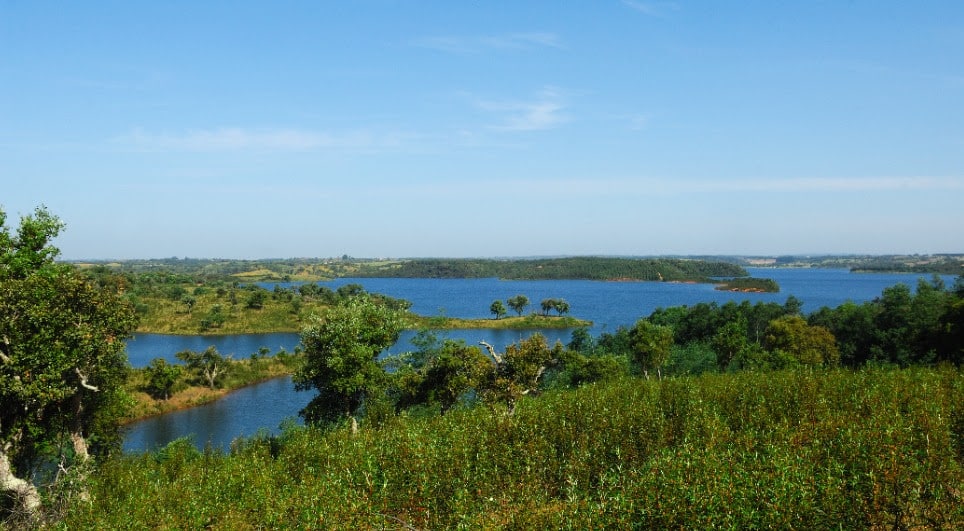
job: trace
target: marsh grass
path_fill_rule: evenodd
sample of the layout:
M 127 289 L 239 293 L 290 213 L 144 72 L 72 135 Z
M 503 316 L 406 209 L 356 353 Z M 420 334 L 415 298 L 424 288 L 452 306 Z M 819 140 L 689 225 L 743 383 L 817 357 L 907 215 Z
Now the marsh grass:
M 627 379 L 546 393 L 520 402 L 513 416 L 482 406 L 454 410 L 443 417 L 395 417 L 377 427 L 365 427 L 355 436 L 345 427 L 324 432 L 289 426 L 277 437 L 262 436 L 237 442 L 230 452 L 197 449 L 188 441 L 178 441 L 155 453 L 125 456 L 105 461 L 91 481 L 91 502 L 74 506 L 61 526 L 68 528 L 185 528 L 240 529 L 293 527 L 308 528 L 525 528 L 585 529 L 590 528 L 960 528 L 964 523 L 964 465 L 960 451 L 964 382 L 960 368 L 921 369 L 917 368 L 714 374 L 658 380 Z

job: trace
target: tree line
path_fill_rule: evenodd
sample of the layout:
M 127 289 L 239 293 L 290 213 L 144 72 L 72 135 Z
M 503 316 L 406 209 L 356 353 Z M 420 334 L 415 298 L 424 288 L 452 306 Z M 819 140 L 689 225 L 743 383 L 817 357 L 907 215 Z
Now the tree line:
M 659 258 L 569 257 L 565 258 L 500 260 L 488 259 L 420 259 L 374 264 L 361 264 L 355 275 L 361 277 L 415 278 L 496 278 L 516 280 L 559 280 L 570 279 L 591 280 L 708 281 L 712 277 L 744 277 L 749 275 L 744 268 L 736 264 L 718 261 Z
M 379 354 L 396 342 L 401 326 L 397 313 L 375 301 L 358 297 L 334 308 L 323 318 L 306 327 L 301 338 L 308 359 L 295 379 L 300 389 L 315 389 L 319 395 L 301 412 L 309 423 L 356 422 L 362 415 L 380 419 L 418 405 L 444 412 L 461 402 L 479 401 L 512 409 L 517 399 L 553 387 L 570 387 L 637 374 L 645 378 L 708 372 L 763 371 L 810 367 L 858 367 L 868 364 L 905 366 L 964 362 L 964 276 L 949 290 L 937 276 L 930 281 L 921 280 L 915 292 L 902 283 L 884 290 L 880 297 L 860 305 L 851 303 L 802 315 L 802 302 L 790 295 L 784 303 L 709 303 L 658 309 L 630 326 L 593 337 L 586 328 L 575 330 L 568 345 L 549 345 L 539 333 L 497 352 L 484 341 L 477 346 L 451 340 L 439 340 L 427 330 L 418 335 L 415 351 L 383 360 Z M 507 299 L 507 304 L 521 313 L 529 301 L 521 295 Z M 545 313 L 557 300 L 547 299 L 542 306 Z M 497 313 L 502 301 L 493 302 L 493 313 Z
M 520 294 L 506 299 L 504 305 L 502 300 L 495 300 L 490 306 L 490 311 L 494 316 L 495 319 L 500 319 L 506 316 L 507 312 L 506 305 L 514 311 L 518 317 L 522 315 L 530 303 L 527 296 Z M 563 299 L 559 298 L 546 298 L 541 301 L 540 305 L 543 316 L 548 316 L 551 311 L 555 311 L 560 316 L 569 313 L 570 309 L 569 303 Z

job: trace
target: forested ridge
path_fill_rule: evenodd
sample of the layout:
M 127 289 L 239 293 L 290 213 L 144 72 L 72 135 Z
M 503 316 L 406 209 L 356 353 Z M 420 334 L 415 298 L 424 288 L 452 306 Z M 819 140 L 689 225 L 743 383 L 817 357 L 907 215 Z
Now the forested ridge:
M 747 271 L 740 266 L 724 262 L 697 260 L 658 258 L 565 257 L 557 258 L 501 260 L 489 259 L 417 259 L 363 266 L 354 274 L 359 277 L 437 278 L 488 278 L 495 277 L 508 280 L 552 280 L 571 279 L 594 280 L 695 281 L 707 281 L 712 277 L 747 277 Z

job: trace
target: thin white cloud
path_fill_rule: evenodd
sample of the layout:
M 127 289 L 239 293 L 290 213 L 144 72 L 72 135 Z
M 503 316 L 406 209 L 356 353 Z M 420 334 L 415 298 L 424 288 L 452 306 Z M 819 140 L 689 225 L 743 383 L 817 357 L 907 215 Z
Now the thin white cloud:
M 948 192 L 964 190 L 964 176 L 958 177 L 887 177 L 865 178 L 815 178 L 783 179 L 689 180 L 669 178 L 582 178 L 554 179 L 485 179 L 469 181 L 457 180 L 383 187 L 378 191 L 392 197 L 434 197 L 440 199 L 481 196 L 492 190 L 512 189 L 514 193 L 523 196 L 537 196 L 544 200 L 582 200 L 586 198 L 629 197 L 646 197 L 658 195 L 748 193 L 840 193 L 844 192 L 877 193 L 901 191 Z
M 650 16 L 663 16 L 669 11 L 674 11 L 679 9 L 679 5 L 674 2 L 648 1 L 635 0 L 623 0 L 623 4 L 632 9 L 640 13 Z
M 502 100 L 498 101 L 484 100 L 476 101 L 475 105 L 482 110 L 489 111 L 501 117 L 502 121 L 497 125 L 493 126 L 493 129 L 506 131 L 533 131 L 550 129 L 568 121 L 568 116 L 563 112 L 566 107 L 564 99 L 556 89 L 547 88 L 542 90 L 534 99 L 525 101 L 515 100 L 510 101 Z
M 450 53 L 463 54 L 480 53 L 489 50 L 523 50 L 548 47 L 560 49 L 565 48 L 557 34 L 549 32 L 523 32 L 508 34 L 472 37 L 458 36 L 435 36 L 418 39 L 412 43 L 416 46 Z
M 191 130 L 178 133 L 152 133 L 139 128 L 113 139 L 114 143 L 141 150 L 152 151 L 185 151 L 208 152 L 237 151 L 309 151 L 340 148 L 371 149 L 397 147 L 405 143 L 405 135 L 394 133 L 377 133 L 362 130 L 335 134 L 299 129 L 286 129 L 222 127 L 211 129 Z

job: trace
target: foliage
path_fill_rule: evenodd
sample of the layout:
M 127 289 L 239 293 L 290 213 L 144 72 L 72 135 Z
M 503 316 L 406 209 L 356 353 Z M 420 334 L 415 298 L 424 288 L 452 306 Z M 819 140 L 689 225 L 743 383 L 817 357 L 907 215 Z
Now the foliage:
M 569 304 L 564 299 L 552 298 L 549 298 L 542 300 L 540 305 L 544 316 L 548 316 L 550 311 L 555 310 L 559 316 L 569 312 L 570 308 Z
M 708 281 L 712 277 L 744 277 L 748 274 L 741 266 L 718 260 L 712 261 L 689 259 L 652 258 L 568 257 L 566 258 L 502 260 L 480 259 L 427 259 L 409 260 L 371 265 L 361 264 L 360 269 L 353 275 L 363 277 L 426 278 L 488 278 L 493 277 L 516 280 L 548 280 L 571 279 L 604 280 L 691 281 Z
M 495 300 L 490 306 L 490 311 L 494 316 L 497 320 L 502 318 L 506 316 L 507 311 L 505 306 L 501 300 Z
M 779 285 L 773 279 L 757 278 L 737 278 L 724 280 L 717 285 L 715 289 L 723 291 L 749 292 L 762 293 L 776 293 L 780 291 Z
M 673 343 L 673 331 L 670 327 L 654 324 L 644 319 L 640 319 L 629 331 L 632 359 L 643 371 L 648 378 L 648 370 L 655 370 L 660 371 L 662 366 L 668 361 Z
M 822 365 L 832 366 L 838 364 L 840 357 L 835 338 L 826 328 L 816 325 L 810 326 L 801 316 L 789 315 L 773 320 L 767 328 L 764 343 L 766 349 L 772 351 L 779 351 L 791 357 L 796 363 L 813 366 Z
M 224 376 L 231 366 L 228 358 L 220 354 L 214 346 L 210 346 L 202 352 L 198 352 L 187 350 L 176 353 L 177 358 L 185 363 L 187 367 L 195 372 L 199 378 L 203 378 L 210 389 L 215 389 L 218 382 L 218 378 Z
M 32 511 L 38 508 L 39 500 L 21 477 L 32 477 L 33 467 L 55 460 L 65 465 L 73 461 L 85 461 L 89 453 L 103 453 L 118 444 L 117 421 L 127 403 L 121 385 L 127 375 L 124 342 L 137 323 L 133 308 L 122 301 L 112 289 L 91 282 L 70 266 L 53 263 L 59 251 L 49 243 L 63 227 L 62 223 L 45 209 L 39 207 L 33 215 L 22 217 L 16 234 L 11 234 L 5 224 L 5 214 L 0 210 L 0 405 L 0 486 L 5 492 L 12 486 L 24 496 L 26 508 Z
M 202 528 L 610 529 L 653 528 L 807 529 L 962 528 L 964 519 L 960 487 L 964 482 L 964 462 L 959 452 L 964 414 L 964 377 L 958 368 L 882 370 L 812 370 L 724 374 L 658 380 L 623 379 L 521 400 L 512 417 L 485 408 L 455 409 L 445 416 L 419 417 L 400 416 L 379 428 L 358 432 L 288 427 L 277 437 L 262 435 L 235 445 L 229 454 L 215 450 L 198 451 L 188 442 L 173 443 L 158 453 L 120 456 L 103 464 L 91 484 L 90 503 L 73 505 L 62 526 L 69 529 Z
M 181 375 L 181 367 L 177 365 L 168 364 L 164 358 L 154 358 L 145 370 L 147 377 L 147 383 L 146 387 L 148 394 L 155 398 L 167 400 L 173 391 Z
M 513 412 L 517 401 L 522 397 L 539 390 L 542 376 L 549 367 L 557 363 L 563 351 L 563 347 L 560 342 L 550 349 L 543 334 L 536 333 L 518 343 L 507 346 L 503 354 L 496 353 L 492 347 L 485 344 L 494 365 L 486 375 L 480 387 L 481 395 L 485 401 L 491 404 L 503 404 L 507 406 L 509 413 Z
M 519 294 L 509 298 L 506 302 L 511 309 L 517 313 L 517 315 L 521 316 L 525 309 L 529 304 L 529 300 L 527 296 Z
M 918 364 L 948 362 L 959 365 L 964 363 L 964 338 L 961 334 L 960 306 L 964 295 L 955 289 L 948 289 L 938 276 L 929 281 L 918 281 L 916 292 L 912 292 L 907 285 L 899 284 L 885 289 L 879 298 L 861 304 L 847 303 L 832 309 L 824 307 L 808 316 L 808 323 L 825 327 L 836 337 L 842 363 L 849 366 L 858 366 L 868 363 L 891 363 L 903 366 Z
M 399 396 L 397 403 L 398 408 L 403 409 L 422 404 L 427 404 L 439 408 L 443 414 L 452 408 L 465 396 L 478 390 L 484 376 L 490 368 L 490 363 L 477 347 L 466 345 L 464 341 L 444 340 L 439 344 L 424 348 L 413 356 L 418 362 L 413 364 L 409 370 L 403 370 L 396 376 Z
M 384 369 L 377 359 L 380 353 L 397 341 L 402 325 L 398 312 L 368 297 L 352 297 L 343 304 L 330 308 L 323 319 L 317 318 L 303 329 L 301 337 L 306 356 L 305 365 L 293 376 L 298 390 L 316 389 L 318 394 L 300 413 L 309 424 L 322 424 L 357 415 L 367 399 L 385 392 L 388 380 Z

